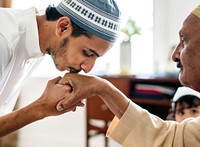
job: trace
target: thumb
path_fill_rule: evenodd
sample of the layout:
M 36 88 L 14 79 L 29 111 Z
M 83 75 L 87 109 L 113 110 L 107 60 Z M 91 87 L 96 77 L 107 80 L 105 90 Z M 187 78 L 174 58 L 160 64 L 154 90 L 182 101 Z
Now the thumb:
M 63 78 L 61 78 L 58 83 L 59 84 L 65 85 L 70 84 L 69 81 Z
M 70 98 L 70 96 L 68 96 L 68 98 L 63 99 L 58 103 L 56 107 L 57 111 L 64 111 L 62 110 L 67 109 L 77 103 L 77 102 L 74 98 Z
M 63 101 L 65 100 L 61 100 L 57 105 L 56 107 L 57 111 L 63 111 L 64 110 Z

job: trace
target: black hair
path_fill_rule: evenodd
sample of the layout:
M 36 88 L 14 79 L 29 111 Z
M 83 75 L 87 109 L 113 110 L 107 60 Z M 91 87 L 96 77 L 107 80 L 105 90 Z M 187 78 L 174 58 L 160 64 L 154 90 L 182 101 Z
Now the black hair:
M 57 11 L 55 6 L 53 6 L 49 5 L 46 9 L 45 14 L 46 12 L 46 20 L 49 21 L 54 21 L 64 16 Z M 71 20 L 72 24 L 72 28 L 73 28 L 71 35 L 71 36 L 76 37 L 80 37 L 78 36 L 84 35 L 89 38 L 92 37 L 92 33 L 89 32 L 82 28 L 77 25 Z
M 174 108 L 172 110 L 173 116 L 175 116 L 175 113 L 176 109 L 178 103 L 179 105 L 181 110 L 188 108 L 188 109 L 193 108 L 200 106 L 200 98 L 194 95 L 185 95 L 181 97 L 180 97 L 178 101 L 174 102 Z

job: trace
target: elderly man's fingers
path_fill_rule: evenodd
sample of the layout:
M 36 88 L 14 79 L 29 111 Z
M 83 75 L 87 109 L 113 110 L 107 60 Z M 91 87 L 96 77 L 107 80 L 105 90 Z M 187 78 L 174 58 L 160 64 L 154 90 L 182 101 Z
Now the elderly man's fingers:
M 71 98 L 66 98 L 62 100 L 57 104 L 56 108 L 58 112 L 59 111 L 63 111 L 65 109 L 69 108 L 75 103 L 77 102 L 72 103 L 71 104 L 69 99 Z
M 85 105 L 82 100 L 78 102 L 77 105 L 77 106 L 82 107 L 86 106 Z
M 86 105 L 81 101 L 78 102 L 74 104 L 69 107 L 65 107 L 65 109 L 62 105 L 62 108 L 58 110 L 58 108 L 55 108 L 59 111 L 65 111 L 63 112 L 74 111 L 72 112 L 76 111 L 76 107 L 83 107 Z

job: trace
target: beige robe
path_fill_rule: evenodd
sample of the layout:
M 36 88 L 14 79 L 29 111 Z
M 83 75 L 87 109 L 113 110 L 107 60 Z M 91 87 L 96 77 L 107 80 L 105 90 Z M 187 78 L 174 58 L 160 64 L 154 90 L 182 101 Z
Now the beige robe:
M 200 147 L 200 117 L 193 119 L 190 118 L 185 120 L 181 123 L 178 123 L 174 121 L 164 121 L 158 117 L 149 113 L 149 112 L 143 109 L 137 105 L 132 102 L 130 102 L 129 106 L 124 114 L 120 120 L 116 116 L 109 127 L 107 132 L 107 136 L 111 138 L 120 144 L 124 147 Z

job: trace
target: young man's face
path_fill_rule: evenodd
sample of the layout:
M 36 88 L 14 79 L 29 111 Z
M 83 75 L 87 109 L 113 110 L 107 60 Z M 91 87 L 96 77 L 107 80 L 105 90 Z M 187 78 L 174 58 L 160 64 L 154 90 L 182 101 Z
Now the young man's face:
M 58 70 L 62 71 L 66 70 L 72 72 L 76 72 L 76 73 L 82 70 L 87 73 L 88 72 L 92 69 L 97 58 L 102 56 L 111 48 L 112 44 L 111 42 L 107 41 L 96 36 L 91 36 L 93 37 L 89 38 L 83 35 L 78 37 L 73 37 L 69 36 L 65 38 L 62 39 L 57 47 L 58 48 L 51 48 L 51 51 L 52 57 L 56 66 Z
M 40 43 L 42 50 L 43 53 L 47 53 L 51 55 L 55 64 L 57 69 L 61 71 L 65 71 L 65 70 L 76 73 L 80 72 L 82 70 L 87 73 L 88 72 L 92 69 L 94 65 L 97 58 L 102 56 L 112 47 L 113 43 L 91 34 L 85 34 L 87 35 L 79 34 L 77 37 L 71 36 L 74 28 L 72 23 L 69 17 L 62 17 L 55 21 L 46 21 L 44 26 L 40 30 Z M 76 29 L 76 33 L 73 33 L 74 35 L 79 31 L 77 30 Z
M 200 106 L 189 108 L 184 108 L 179 104 L 181 103 L 177 103 L 175 113 L 175 121 L 180 122 L 187 118 L 193 117 L 194 118 L 200 116 Z
M 200 18 L 199 18 L 192 14 L 190 14 L 187 18 L 183 24 L 182 28 L 179 33 L 180 41 L 174 52 L 172 56 L 173 61 L 177 62 L 177 67 L 180 68 L 179 77 L 179 79 L 182 84 L 198 91 L 200 91 L 200 74 L 199 76 L 200 70 L 200 22 Z

